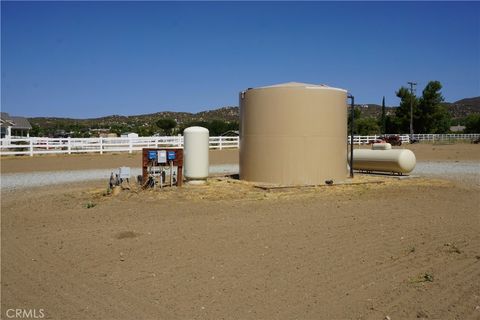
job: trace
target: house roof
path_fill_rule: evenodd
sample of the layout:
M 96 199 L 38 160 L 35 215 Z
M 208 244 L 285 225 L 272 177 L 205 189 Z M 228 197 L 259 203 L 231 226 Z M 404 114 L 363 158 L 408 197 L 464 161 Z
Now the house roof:
M 23 117 L 19 117 L 11 116 L 7 113 L 5 112 L 1 112 L 0 114 L 1 126 L 11 126 L 13 130 L 14 129 L 32 129 L 32 127 L 27 118 Z
M 14 124 L 12 128 L 15 129 L 32 129 L 32 127 L 27 118 L 23 117 L 11 117 L 11 121 L 12 120 Z

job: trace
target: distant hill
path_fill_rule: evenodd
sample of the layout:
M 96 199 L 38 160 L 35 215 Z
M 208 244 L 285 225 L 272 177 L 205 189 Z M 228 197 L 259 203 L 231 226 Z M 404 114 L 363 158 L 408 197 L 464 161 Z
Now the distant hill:
M 61 129 L 75 130 L 98 129 L 110 129 L 117 128 L 116 131 L 137 130 L 140 128 L 154 127 L 157 120 L 163 118 L 168 118 L 175 119 L 180 126 L 195 121 L 205 121 L 220 120 L 228 122 L 239 122 L 239 107 L 235 106 L 227 106 L 217 109 L 204 111 L 196 113 L 166 111 L 149 114 L 127 116 L 115 115 L 97 118 L 83 119 L 62 118 L 54 117 L 42 117 L 28 118 L 32 125 L 50 132 Z M 480 113 L 480 97 L 472 97 L 459 100 L 452 103 L 445 102 L 444 104 L 448 109 L 451 114 L 453 119 L 461 119 L 470 114 L 476 113 Z M 380 117 L 381 113 L 381 106 L 377 104 L 360 104 L 355 106 L 360 108 L 362 117 Z M 388 106 L 386 110 L 387 115 L 394 114 L 396 107 Z
M 480 113 L 480 96 L 478 97 L 468 98 L 462 99 L 452 103 L 445 103 L 448 109 L 452 116 L 452 118 L 456 119 L 463 118 L 469 115 L 469 114 Z
M 480 108 L 480 96 L 476 97 L 470 98 L 465 98 L 457 101 L 452 104 L 467 106 L 470 106 L 478 108 Z
M 361 111 L 361 117 L 376 117 L 376 118 L 381 116 L 381 105 L 373 104 L 358 104 L 360 105 L 355 105 L 355 107 L 360 109 Z M 385 107 L 386 111 L 386 115 L 393 115 L 395 112 L 396 107 L 391 107 L 387 106 Z
M 114 115 L 97 118 L 81 119 L 50 117 L 39 117 L 29 118 L 29 121 L 34 125 L 44 128 L 61 127 L 65 125 L 74 125 L 83 126 L 91 128 L 108 128 L 114 125 L 127 125 L 132 126 L 153 125 L 158 119 L 165 118 L 175 119 L 179 125 L 193 121 L 209 121 L 213 120 L 234 121 L 238 121 L 239 117 L 239 112 L 238 107 L 231 107 L 229 106 L 214 110 L 204 111 L 198 113 L 176 112 L 166 111 L 149 114 L 126 116 L 118 115 Z

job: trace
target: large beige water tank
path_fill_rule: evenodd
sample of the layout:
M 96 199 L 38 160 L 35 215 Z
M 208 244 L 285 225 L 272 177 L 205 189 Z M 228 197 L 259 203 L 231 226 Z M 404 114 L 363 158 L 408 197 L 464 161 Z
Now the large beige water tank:
M 323 184 L 328 180 L 339 181 L 344 180 L 348 177 L 347 162 L 347 90 L 321 85 L 317 85 L 293 82 L 264 87 L 249 89 L 240 93 L 240 179 L 249 181 L 271 183 L 286 185 L 316 185 Z

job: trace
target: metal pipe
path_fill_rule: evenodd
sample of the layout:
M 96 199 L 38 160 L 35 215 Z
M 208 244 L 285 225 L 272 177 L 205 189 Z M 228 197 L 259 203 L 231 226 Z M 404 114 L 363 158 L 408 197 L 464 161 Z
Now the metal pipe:
M 351 99 L 351 114 L 350 133 L 350 159 L 349 163 L 350 167 L 350 178 L 354 178 L 353 167 L 353 153 L 354 133 L 354 96 L 350 94 L 348 94 L 347 98 Z

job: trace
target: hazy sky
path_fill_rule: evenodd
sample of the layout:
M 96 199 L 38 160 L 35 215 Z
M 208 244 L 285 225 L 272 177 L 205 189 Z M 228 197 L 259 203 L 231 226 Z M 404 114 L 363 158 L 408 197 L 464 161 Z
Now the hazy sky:
M 399 105 L 394 92 L 408 81 L 419 82 L 418 94 L 429 80 L 439 80 L 444 86 L 443 93 L 447 101 L 480 95 L 480 3 L 466 2 L 301 2 L 194 2 L 2 2 L 1 7 L 1 109 L 14 115 L 31 116 L 65 116 L 81 118 L 115 114 L 129 115 L 170 110 L 193 112 L 238 104 L 238 92 L 246 88 L 292 81 L 327 84 L 349 90 L 359 103 L 380 103 L 384 94 L 388 105 Z

